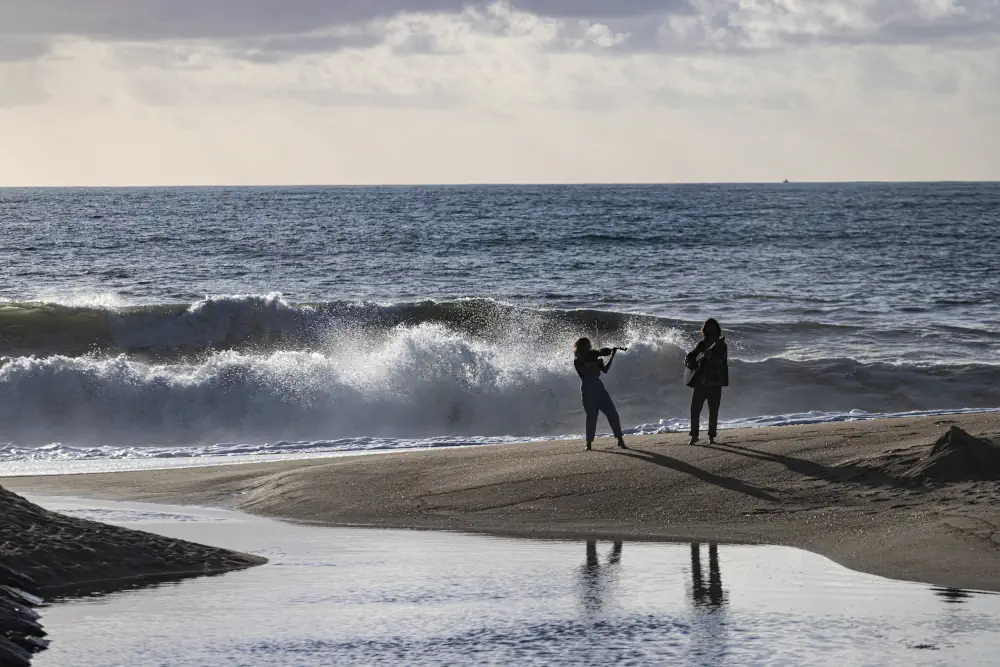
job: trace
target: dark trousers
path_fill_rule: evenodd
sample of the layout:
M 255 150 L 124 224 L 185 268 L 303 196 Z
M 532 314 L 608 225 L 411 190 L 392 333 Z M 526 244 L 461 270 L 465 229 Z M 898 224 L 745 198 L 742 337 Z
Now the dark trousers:
M 598 412 L 603 412 L 607 418 L 615 437 L 622 438 L 622 432 L 619 415 L 609 394 L 601 383 L 583 384 L 582 392 L 583 396 L 583 404 L 586 414 L 586 442 L 591 442 L 595 439 L 598 416 Z
M 696 438 L 699 434 L 701 412 L 706 399 L 709 407 L 709 421 L 708 436 L 714 438 L 717 434 L 718 418 L 722 394 L 722 387 L 695 387 L 693 392 L 690 418 L 691 426 L 690 435 Z

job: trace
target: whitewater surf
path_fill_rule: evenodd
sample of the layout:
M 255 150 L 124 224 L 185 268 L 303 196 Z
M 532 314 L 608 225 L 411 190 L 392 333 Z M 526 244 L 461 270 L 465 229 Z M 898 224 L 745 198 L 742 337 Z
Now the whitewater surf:
M 0 315 L 7 329 L 18 327 L 25 354 L 4 357 L 0 366 L 0 440 L 9 443 L 0 455 L 10 461 L 27 457 L 163 456 L 359 450 L 498 443 L 580 433 L 579 384 L 571 366 L 571 343 L 598 321 L 606 343 L 627 346 L 606 381 L 631 432 L 684 429 L 689 391 L 681 381 L 684 354 L 695 342 L 698 323 L 609 311 L 530 309 L 485 299 L 394 304 L 354 302 L 293 304 L 276 294 L 260 296 L 226 296 L 184 305 L 85 307 L 50 304 L 7 304 Z M 871 359 L 814 358 L 794 345 L 800 338 L 841 337 L 843 327 L 803 323 L 792 325 L 748 323 L 730 326 L 732 383 L 740 390 L 727 392 L 724 417 L 729 427 L 859 418 L 873 414 L 994 408 L 1000 365 L 966 363 L 912 364 Z

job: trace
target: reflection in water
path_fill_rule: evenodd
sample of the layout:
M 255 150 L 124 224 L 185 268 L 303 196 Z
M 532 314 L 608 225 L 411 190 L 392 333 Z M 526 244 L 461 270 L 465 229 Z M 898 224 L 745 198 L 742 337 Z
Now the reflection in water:
M 588 613 L 595 614 L 601 611 L 606 605 L 610 596 L 609 585 L 622 557 L 623 544 L 621 540 L 615 540 L 606 562 L 602 564 L 598 554 L 597 540 L 586 540 L 586 561 L 580 571 L 581 590 L 584 607 Z M 715 542 L 708 545 L 708 572 L 707 583 L 702 566 L 702 544 L 693 542 L 690 546 L 691 560 L 691 578 L 692 584 L 691 595 L 695 608 L 707 612 L 714 612 L 724 607 L 728 601 L 728 596 L 723 588 L 718 550 L 718 546 Z
M 951 588 L 932 588 L 933 592 L 940 597 L 947 603 L 960 604 L 973 597 L 973 595 L 969 592 L 961 589 Z
M 935 621 L 934 626 L 941 636 L 953 637 L 966 632 L 969 625 L 977 615 L 967 605 L 971 604 L 977 598 L 996 594 L 970 591 L 956 588 L 940 587 L 929 588 L 940 601 L 942 609 Z
M 621 540 L 614 540 L 606 565 L 602 566 L 598 557 L 596 540 L 586 540 L 586 562 L 581 571 L 581 588 L 585 610 L 590 614 L 595 614 L 601 611 L 609 597 L 608 586 L 610 577 L 614 572 L 621 559 L 623 545 Z
M 46 628 L 59 640 L 37 662 L 48 667 L 106 667 L 110 665 L 252 665 L 256 667 L 406 665 L 417 667 L 471 664 L 518 665 L 572 664 L 599 667 L 616 664 L 704 667 L 759 665 L 966 665 L 995 664 L 1000 597 L 943 589 L 936 595 L 927 586 L 857 575 L 817 555 L 781 547 L 631 543 L 628 563 L 620 541 L 534 542 L 453 533 L 384 531 L 276 523 L 255 517 L 204 510 L 209 517 L 230 516 L 224 522 L 133 523 L 176 537 L 272 556 L 273 566 L 93 601 L 54 604 L 45 611 Z M 579 542 L 585 542 L 585 561 L 579 561 Z M 726 561 L 727 580 L 721 578 L 722 556 Z M 266 623 L 246 623 L 247 618 L 267 619 Z M 191 633 L 191 618 L 197 618 L 197 633 Z M 123 622 L 136 632 L 122 632 Z
M 706 607 L 710 610 L 723 606 L 727 601 L 727 597 L 722 587 L 721 576 L 718 553 L 718 545 L 714 543 L 709 544 L 709 577 L 708 586 L 706 587 L 703 576 L 701 562 L 701 543 L 691 543 L 691 552 L 692 597 L 696 607 Z
M 729 641 L 726 614 L 725 614 L 728 597 L 723 590 L 717 543 L 708 544 L 709 564 L 708 581 L 706 585 L 702 568 L 702 544 L 693 542 L 690 546 L 692 588 L 691 593 L 695 615 L 702 617 L 693 623 L 690 653 L 687 664 L 696 665 L 716 665 L 725 662 Z

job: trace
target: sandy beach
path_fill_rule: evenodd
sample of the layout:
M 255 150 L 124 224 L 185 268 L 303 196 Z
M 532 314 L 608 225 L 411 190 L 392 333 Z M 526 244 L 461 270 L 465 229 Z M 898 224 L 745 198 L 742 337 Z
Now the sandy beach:
M 955 426 L 979 438 L 999 440 L 1000 414 L 975 414 L 725 431 L 717 445 L 688 446 L 683 433 L 631 438 L 628 451 L 615 448 L 612 440 L 597 441 L 595 451 L 585 452 L 580 441 L 454 449 L 333 459 L 127 473 L 7 478 L 3 485 L 18 492 L 226 507 L 272 517 L 329 524 L 470 531 L 540 537 L 618 537 L 633 540 L 708 540 L 786 545 L 814 551 L 853 569 L 883 576 L 950 587 L 1000 591 L 1000 471 L 967 458 L 961 448 L 946 451 L 946 460 L 927 459 L 935 442 Z

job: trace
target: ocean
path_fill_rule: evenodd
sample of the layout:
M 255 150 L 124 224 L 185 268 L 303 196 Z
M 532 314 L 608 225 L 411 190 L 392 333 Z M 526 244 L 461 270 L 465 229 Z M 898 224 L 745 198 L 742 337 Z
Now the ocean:
M 721 415 L 727 427 L 864 419 L 875 415 L 1000 409 L 1000 183 L 641 186 L 496 186 L 337 188 L 0 189 L 0 444 L 0 461 L 153 458 L 337 452 L 497 443 L 579 435 L 584 427 L 578 380 L 572 368 L 572 342 L 583 334 L 627 348 L 605 381 L 631 433 L 685 431 L 690 391 L 682 383 L 682 361 L 705 317 L 720 319 L 730 346 L 731 385 L 724 394 Z

